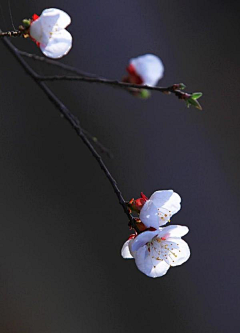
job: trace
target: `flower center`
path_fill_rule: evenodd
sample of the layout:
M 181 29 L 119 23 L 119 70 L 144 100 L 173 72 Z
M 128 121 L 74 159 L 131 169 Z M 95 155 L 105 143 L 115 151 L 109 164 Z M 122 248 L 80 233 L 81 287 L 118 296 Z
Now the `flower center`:
M 164 261 L 170 265 L 175 262 L 176 259 L 181 251 L 179 249 L 179 244 L 175 243 L 176 242 L 167 241 L 165 237 L 159 238 L 161 237 L 155 236 L 151 241 L 146 244 L 147 245 L 149 254 L 153 260 L 161 261 L 165 260 Z
M 171 211 L 168 210 L 162 207 L 160 208 L 158 208 L 158 216 L 162 221 L 166 222 L 170 222 L 170 218 L 172 217 Z

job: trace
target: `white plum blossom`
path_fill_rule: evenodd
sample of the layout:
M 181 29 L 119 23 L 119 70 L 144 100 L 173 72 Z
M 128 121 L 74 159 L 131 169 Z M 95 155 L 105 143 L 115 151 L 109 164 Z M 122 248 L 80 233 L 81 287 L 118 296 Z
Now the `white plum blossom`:
M 162 61 L 156 56 L 152 54 L 145 54 L 147 55 L 138 56 L 140 57 L 130 59 L 129 64 L 127 68 L 127 70 L 132 77 L 129 81 L 133 83 L 146 85 L 151 86 L 155 86 L 159 80 L 163 77 L 164 69 L 164 67 Z
M 141 209 L 139 217 L 147 229 L 151 227 L 157 229 L 162 226 L 169 222 L 171 217 L 180 210 L 181 206 L 180 204 L 181 200 L 180 196 L 172 190 L 160 190 L 162 191 L 157 191 L 153 193 L 149 199 L 144 204 Z
M 180 238 L 189 232 L 188 228 L 185 226 L 173 225 L 168 227 L 160 228 L 155 231 L 146 231 L 126 241 L 123 246 L 121 251 L 122 257 L 127 259 L 134 258 L 136 265 L 141 272 L 150 277 L 156 278 L 165 275 L 168 270 L 171 266 L 177 266 L 182 264 L 187 261 L 190 256 L 190 250 L 186 242 Z
M 44 10 L 40 16 L 34 15 L 30 27 L 30 36 L 39 46 L 44 55 L 51 58 L 60 58 L 68 53 L 72 46 L 72 36 L 65 28 L 71 23 L 71 19 L 69 15 L 63 11 L 59 9 L 54 8 L 50 8 Z

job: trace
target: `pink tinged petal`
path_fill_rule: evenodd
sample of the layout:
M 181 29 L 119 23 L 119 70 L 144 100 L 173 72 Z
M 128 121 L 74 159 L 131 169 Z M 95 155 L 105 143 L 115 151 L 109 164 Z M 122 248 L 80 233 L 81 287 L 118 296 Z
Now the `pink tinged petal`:
M 144 224 L 147 228 L 154 227 L 152 228 L 158 229 L 159 225 L 159 221 L 158 210 L 157 208 L 151 200 L 148 200 L 144 205 L 141 210 L 139 217 L 140 219 Z
M 170 266 L 165 261 L 159 260 L 159 261 L 152 258 L 150 254 L 149 253 L 148 248 L 145 244 L 145 246 L 140 248 L 136 253 L 135 258 L 135 262 L 138 269 L 146 275 L 154 278 L 159 277 L 165 275 Z
M 132 241 L 131 239 L 129 240 L 127 240 L 124 244 L 121 250 L 121 254 L 124 259 L 132 259 L 133 257 L 130 252 L 129 247 L 129 242 Z
M 145 231 L 140 234 L 135 238 L 133 239 L 131 244 L 130 246 L 130 250 L 133 254 L 134 253 L 140 249 L 138 248 L 145 246 L 145 244 L 149 242 L 157 235 L 158 235 L 158 230 L 154 231 Z
M 72 37 L 70 33 L 64 29 L 63 29 L 51 35 L 51 36 L 48 41 L 47 45 L 41 44 L 40 47 L 42 51 L 47 57 L 54 58 L 60 58 L 68 53 L 72 46 Z
M 160 231 L 158 235 L 159 238 L 163 238 L 167 240 L 168 240 L 169 237 L 174 238 L 179 238 L 187 234 L 189 230 L 188 227 L 184 226 L 176 225 L 172 225 L 164 228 L 160 228 Z
M 170 252 L 168 257 L 170 265 L 173 266 L 177 266 L 182 264 L 188 260 L 190 256 L 190 250 L 188 244 L 183 240 L 179 238 L 169 238 L 167 239 L 168 247 L 169 247 L 171 252 Z M 178 248 L 176 250 L 176 244 Z M 170 245 L 173 244 L 173 246 Z
M 42 27 L 50 32 L 51 31 L 58 31 L 65 28 L 71 23 L 71 19 L 69 15 L 63 11 L 55 8 L 51 8 L 43 11 L 40 17 L 41 19 Z
M 164 71 L 164 67 L 161 60 L 156 56 L 151 54 L 147 54 L 130 60 L 130 64 L 132 64 L 135 68 L 137 73 L 142 79 L 143 80 L 143 84 L 151 86 L 155 86 L 157 84 L 158 80 L 162 78 L 163 76 Z

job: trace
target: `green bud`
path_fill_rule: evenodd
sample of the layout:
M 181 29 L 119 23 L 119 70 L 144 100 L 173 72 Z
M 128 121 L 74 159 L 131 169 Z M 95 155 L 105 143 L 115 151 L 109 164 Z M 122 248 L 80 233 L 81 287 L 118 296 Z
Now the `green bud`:
M 31 20 L 29 19 L 23 19 L 22 24 L 23 22 L 23 26 L 26 28 L 29 28 L 31 24 Z
M 184 90 L 186 87 L 187 86 L 182 83 L 179 84 L 179 89 L 182 90 Z
M 139 92 L 138 97 L 140 97 L 142 99 L 148 99 L 151 95 L 150 91 L 149 91 L 145 89 L 141 89 Z

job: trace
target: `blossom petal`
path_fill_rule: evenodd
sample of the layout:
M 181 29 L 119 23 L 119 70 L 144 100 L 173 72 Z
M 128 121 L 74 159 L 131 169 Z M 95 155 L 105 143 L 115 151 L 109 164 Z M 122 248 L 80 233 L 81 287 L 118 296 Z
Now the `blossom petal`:
M 135 257 L 135 261 L 136 265 L 140 271 L 147 275 L 147 276 L 155 278 L 158 277 L 165 275 L 168 270 L 171 267 L 164 261 L 158 261 L 154 259 L 153 260 L 149 254 L 146 244 L 145 246 L 141 247 L 136 253 Z
M 173 266 L 177 266 L 182 264 L 188 260 L 190 256 L 190 249 L 187 243 L 183 240 L 179 238 L 168 238 L 167 241 L 170 242 L 177 244 L 179 250 L 175 250 L 174 248 L 173 253 L 175 254 L 172 258 L 170 255 L 170 265 Z
M 172 215 L 176 213 L 180 210 L 181 206 L 180 204 L 181 202 L 181 197 L 176 193 L 172 190 L 164 190 L 160 191 L 157 191 L 153 193 L 149 200 L 152 200 L 157 207 L 157 208 L 161 208 L 161 207 L 171 212 L 171 216 Z
M 53 8 L 48 8 L 50 9 L 45 9 L 40 16 L 41 22 L 43 29 L 50 31 L 48 32 L 53 32 L 58 31 L 65 28 L 71 23 L 71 19 L 69 15 L 63 11 L 59 9 Z
M 159 238 L 165 238 L 168 240 L 169 237 L 174 238 L 179 238 L 187 234 L 189 230 L 188 227 L 184 226 L 176 225 L 172 225 L 164 228 L 159 228 L 160 231 L 158 235 Z
M 149 200 L 144 204 L 144 205 L 141 210 L 139 217 L 140 219 L 144 224 L 147 228 L 154 227 L 152 228 L 158 229 L 159 225 L 159 221 L 158 210 L 153 201 Z
M 150 200 L 154 201 L 155 205 L 159 207 L 163 206 L 171 197 L 174 192 L 173 190 L 159 190 L 154 192 L 149 199 Z
M 157 84 L 158 80 L 162 78 L 163 76 L 164 71 L 164 67 L 161 60 L 156 56 L 152 54 L 147 54 L 130 60 L 130 64 L 132 64 L 135 68 L 137 73 L 142 79 L 144 84 L 151 86 L 155 86 Z
M 131 244 L 130 247 L 131 252 L 134 253 L 139 250 L 139 248 L 144 246 L 147 242 L 151 241 L 154 236 L 158 235 L 158 230 L 155 231 L 145 231 L 140 234 L 135 238 L 133 239 Z
M 130 239 L 126 241 L 123 246 L 121 250 L 121 254 L 124 259 L 132 259 L 133 257 L 130 252 L 129 247 L 129 242 L 133 240 Z
M 72 37 L 70 33 L 64 29 L 54 33 L 49 39 L 48 43 L 45 45 L 40 43 L 40 47 L 42 51 L 47 57 L 54 58 L 60 58 L 68 53 L 72 46 Z
M 38 19 L 34 21 L 33 21 L 30 26 L 30 36 L 37 41 L 41 42 L 43 34 L 42 28 L 41 21 L 42 20 Z

